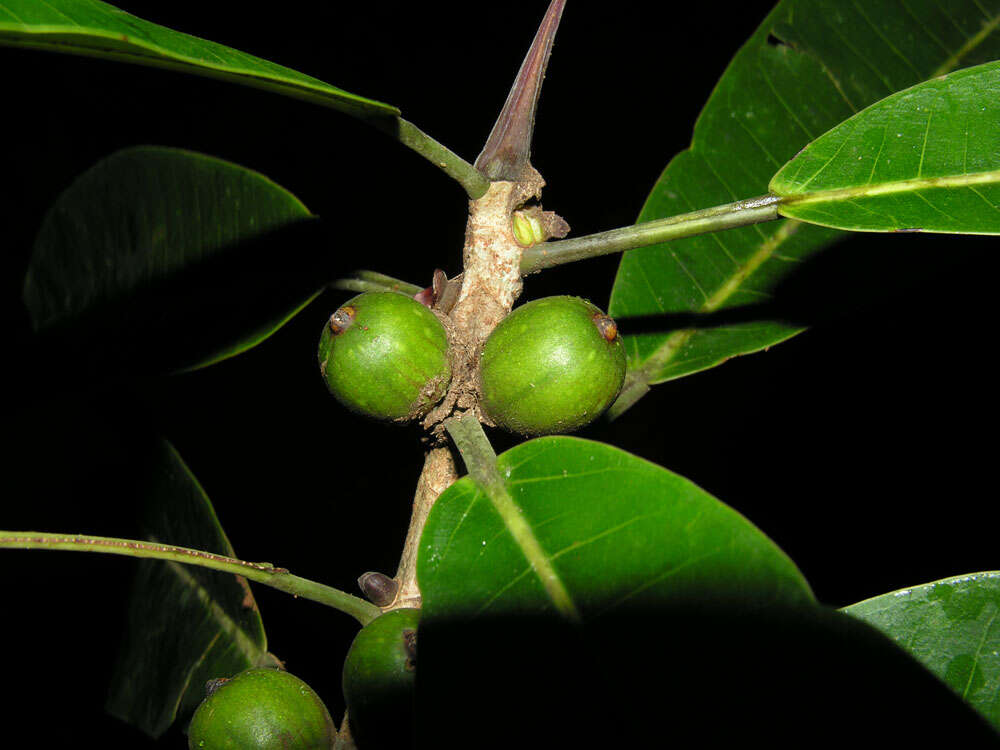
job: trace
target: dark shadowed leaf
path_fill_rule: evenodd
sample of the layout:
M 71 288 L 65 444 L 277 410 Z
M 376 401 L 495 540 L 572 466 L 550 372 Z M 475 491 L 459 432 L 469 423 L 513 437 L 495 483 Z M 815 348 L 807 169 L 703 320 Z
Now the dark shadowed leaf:
M 0 44 L 19 47 L 85 55 L 181 71 L 255 87 L 310 101 L 358 116 L 395 116 L 399 111 L 391 106 L 346 92 L 322 81 L 240 51 L 151 23 L 97 0 L 5 0 L 0 6 Z
M 811 601 L 810 589 L 795 566 L 770 540 L 743 517 L 684 478 L 609 445 L 568 437 L 548 437 L 525 442 L 497 458 L 511 495 L 584 621 L 618 610 L 677 600 L 697 600 L 710 592 L 710 597 L 757 604 Z M 531 564 L 530 553 L 519 547 L 484 492 L 468 476 L 453 484 L 436 502 L 422 536 L 418 571 L 426 618 L 472 617 L 555 611 Z
M 178 717 L 185 722 L 204 697 L 205 683 L 211 678 L 226 677 L 253 666 L 277 666 L 277 660 L 267 652 L 267 642 L 259 612 L 248 582 L 241 577 L 177 563 L 143 560 L 139 564 L 129 609 L 127 629 L 113 679 L 108 708 L 111 713 L 154 736 L 162 734 Z M 193 548 L 232 557 L 235 553 L 220 525 L 207 496 L 173 447 L 162 440 L 149 460 L 145 491 L 144 537 L 149 540 Z
M 59 198 L 47 214 L 37 238 L 25 282 L 24 299 L 37 330 L 50 339 L 46 348 L 59 358 L 74 357 L 80 372 L 148 374 L 200 367 L 237 354 L 265 340 L 315 296 L 330 277 L 332 255 L 318 222 L 294 196 L 256 172 L 218 159 L 180 150 L 156 147 L 124 149 L 102 161 L 78 178 Z
M 863 108 L 899 90 L 954 70 L 1000 57 L 1000 0 L 877 0 L 846 3 L 839 0 L 783 0 L 733 59 L 698 119 L 690 148 L 672 159 L 645 204 L 638 221 L 647 221 L 764 194 L 772 176 L 803 147 Z M 841 235 L 833 230 L 782 220 L 625 252 L 613 290 L 609 312 L 623 323 L 631 373 L 616 411 L 633 404 L 648 384 L 659 383 L 720 364 L 731 356 L 756 351 L 794 335 L 810 322 L 797 306 L 810 292 L 793 293 L 807 259 Z
M 776 546 L 744 518 L 682 477 L 610 446 L 574 438 L 554 437 L 531 440 L 499 456 L 498 467 L 510 494 L 542 550 L 545 564 L 539 565 L 528 546 L 519 546 L 489 499 L 468 477 L 443 492 L 432 510 L 422 537 L 418 570 L 424 605 L 418 635 L 417 705 L 418 739 L 430 746 L 449 745 L 475 735 L 477 748 L 510 747 L 511 732 L 499 729 L 516 716 L 516 730 L 530 732 L 531 746 L 591 747 L 596 735 L 612 737 L 615 746 L 636 747 L 665 743 L 685 747 L 729 747 L 749 741 L 771 747 L 796 747 L 820 732 L 824 741 L 855 742 L 859 732 L 878 743 L 946 738 L 965 747 L 992 746 L 995 739 L 989 727 L 933 677 L 873 628 L 815 604 L 800 572 Z M 548 568 L 560 579 L 580 616 L 580 626 L 560 616 L 535 571 Z M 922 722 L 899 728 L 899 712 L 918 711 Z
M 962 698 L 978 710 L 1000 731 L 1000 572 L 992 571 L 959 576 L 885 594 L 845 607 L 843 611 L 868 623 L 884 633 L 946 683 Z
M 770 191 L 785 199 L 778 209 L 785 216 L 840 229 L 868 231 L 918 231 L 989 234 L 1000 234 L 1000 63 L 987 63 L 914 86 L 876 103 L 820 137 L 780 170 L 771 181 Z

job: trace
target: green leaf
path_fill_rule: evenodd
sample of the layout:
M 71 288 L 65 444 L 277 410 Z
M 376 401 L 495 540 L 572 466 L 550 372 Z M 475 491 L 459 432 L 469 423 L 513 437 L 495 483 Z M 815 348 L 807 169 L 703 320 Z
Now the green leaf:
M 519 725 L 531 728 L 533 746 L 591 746 L 597 726 L 588 717 L 613 717 L 599 729 L 614 733 L 616 746 L 643 746 L 660 734 L 679 746 L 727 746 L 750 739 L 774 747 L 796 747 L 822 726 L 825 740 L 854 741 L 861 731 L 868 739 L 946 737 L 981 742 L 991 731 L 945 687 L 877 631 L 849 617 L 816 605 L 800 572 L 776 546 L 744 518 L 682 477 L 607 445 L 565 436 L 532 440 L 501 454 L 496 465 L 517 511 L 501 515 L 485 491 L 465 476 L 442 494 L 433 506 L 419 544 L 418 575 L 423 602 L 418 638 L 420 661 L 416 684 L 418 740 L 449 745 L 515 717 Z M 902 730 L 892 718 L 902 711 L 916 711 L 927 720 Z M 567 591 L 579 620 L 565 617 L 565 608 L 548 592 Z M 526 528 L 537 544 L 518 544 Z M 561 585 L 542 584 L 542 575 L 556 577 Z M 462 451 L 474 465 L 479 459 L 473 450 Z
M 228 676 L 253 666 L 277 666 L 277 660 L 267 652 L 267 642 L 260 615 L 247 581 L 241 577 L 176 563 L 141 560 L 130 603 L 124 641 L 114 673 L 108 711 L 153 736 L 159 736 L 178 718 L 186 721 L 203 698 L 206 680 Z M 231 557 L 235 555 L 207 496 L 173 447 L 162 441 L 150 459 L 146 488 L 145 538 L 152 541 L 195 548 Z
M 992 571 L 959 576 L 885 594 L 843 608 L 844 612 L 868 623 L 884 633 L 946 683 L 964 700 L 973 706 L 1000 731 L 1000 572 Z
M 992 234 L 1000 233 L 1000 62 L 993 62 L 954 73 L 912 87 L 876 103 L 815 140 L 773 177 L 769 190 L 784 199 L 778 209 L 784 216 L 836 228 L 859 231 L 917 231 Z
M 264 89 L 327 106 L 359 117 L 399 115 L 395 107 L 349 93 L 317 79 L 245 53 L 146 21 L 97 0 L 6 0 L 0 6 L 0 44 L 91 56 L 181 71 Z
M 956 69 L 1000 57 L 1000 0 L 876 0 L 847 3 L 836 0 L 784 0 L 773 10 L 732 61 L 697 120 L 691 147 L 674 158 L 660 177 L 640 215 L 641 222 L 764 194 L 773 174 L 809 142 L 867 106 L 899 90 Z M 628 354 L 631 372 L 616 412 L 624 410 L 645 392 L 645 387 L 712 367 L 735 355 L 757 351 L 803 331 L 803 322 L 782 313 L 779 287 L 802 269 L 802 262 L 842 235 L 834 230 L 783 220 L 630 251 L 623 256 L 611 298 L 609 313 L 623 321 Z
M 88 170 L 61 195 L 45 218 L 34 247 L 24 287 L 24 299 L 36 329 L 50 337 L 49 351 L 63 360 L 72 355 L 79 371 L 90 370 L 131 374 L 193 369 L 237 354 L 265 340 L 313 298 L 332 275 L 331 254 L 317 222 L 296 197 L 263 176 L 239 166 L 199 154 L 167 148 L 139 147 L 119 151 Z
M 583 621 L 609 612 L 678 599 L 717 597 L 757 604 L 812 601 L 809 587 L 793 563 L 763 534 L 740 515 L 682 477 L 611 446 L 570 437 L 548 437 L 525 442 L 498 457 L 498 469 L 517 508 L 540 547 L 546 566 L 553 570 Z M 519 544 L 482 489 L 466 476 L 452 485 L 436 501 L 423 532 L 417 570 L 426 619 L 557 611 L 533 567 L 535 551 Z
M 406 147 L 415 151 L 462 185 L 471 198 L 482 197 L 488 186 L 488 180 L 471 165 L 402 117 L 396 107 L 350 93 L 317 79 L 240 51 L 148 22 L 98 0 L 6 0 L 0 7 L 0 45 L 90 56 L 185 72 L 262 89 L 335 109 L 366 121 Z

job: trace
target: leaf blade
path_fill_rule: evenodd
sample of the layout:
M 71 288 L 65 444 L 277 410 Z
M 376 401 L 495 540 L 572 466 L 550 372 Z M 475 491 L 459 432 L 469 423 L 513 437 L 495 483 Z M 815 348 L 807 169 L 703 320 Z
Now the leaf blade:
M 0 9 L 0 44 L 92 56 L 182 71 L 273 91 L 333 108 L 358 117 L 396 117 L 400 111 L 395 107 L 345 91 L 315 78 L 251 55 L 143 20 L 99 0 L 48 0 L 44 4 L 33 0 L 7 0 Z
M 204 697 L 204 683 L 211 678 L 231 675 L 253 666 L 277 666 L 277 661 L 267 651 L 267 639 L 257 606 L 247 581 L 241 577 L 170 562 L 143 560 L 139 564 L 130 602 L 125 640 L 117 661 L 107 706 L 109 712 L 155 737 L 160 735 L 177 719 L 187 719 Z M 170 444 L 160 440 L 150 460 L 143 531 L 148 540 L 186 545 L 232 557 L 234 553 L 208 498 L 175 449 Z
M 839 229 L 858 231 L 922 231 L 948 233 L 1000 234 L 1000 109 L 995 92 L 1000 86 L 1000 63 L 988 63 L 922 83 L 881 100 L 831 130 L 806 147 L 774 176 L 768 189 L 784 199 L 778 208 L 782 215 Z
M 296 197 L 262 175 L 228 162 L 183 150 L 158 147 L 135 147 L 112 154 L 79 177 L 57 200 L 48 213 L 37 236 L 24 285 L 24 299 L 36 330 L 56 342 L 49 348 L 76 351 L 81 365 L 103 375 L 120 370 L 128 375 L 196 369 L 240 353 L 268 338 L 318 294 L 330 273 L 331 256 L 316 219 Z
M 496 468 L 581 618 L 567 617 L 541 581 L 544 571 L 529 563 L 530 553 L 509 543 L 515 537 L 485 493 L 466 476 L 437 499 L 421 537 L 418 576 L 423 599 L 419 638 L 422 669 L 417 678 L 418 736 L 458 738 L 504 721 L 515 699 L 521 719 L 552 743 L 589 744 L 594 726 L 562 717 L 613 715 L 624 744 L 640 744 L 663 730 L 664 712 L 668 712 L 670 736 L 684 744 L 725 744 L 758 737 L 765 743 L 793 746 L 820 726 L 849 742 L 861 732 L 880 737 L 910 736 L 884 721 L 897 708 L 933 707 L 938 712 L 910 734 L 980 738 L 991 732 L 940 683 L 872 627 L 815 604 L 801 575 L 770 541 L 738 515 L 684 479 L 615 448 L 575 438 L 556 437 L 531 440 L 499 456 Z M 727 721 L 718 722 L 720 703 L 709 699 L 720 687 L 740 700 L 726 702 Z M 774 721 L 775 704 L 789 715 Z
M 732 595 L 734 601 L 812 602 L 808 585 L 790 560 L 745 519 L 683 478 L 613 447 L 576 438 L 552 437 L 528 441 L 498 457 L 498 465 L 511 496 L 584 621 L 624 608 L 644 606 L 673 596 Z M 520 547 L 485 493 L 467 477 L 455 483 L 436 502 L 422 536 L 418 573 L 426 617 L 475 617 L 516 612 L 555 612 L 560 610 L 530 564 L 531 555 Z
M 866 622 L 884 633 L 941 679 L 960 697 L 976 709 L 1000 732 L 1000 655 L 1000 572 L 992 571 L 953 577 L 878 596 L 843 608 L 843 612 Z
M 784 0 L 776 7 L 737 54 L 712 93 L 696 124 L 691 147 L 671 160 L 642 208 L 639 223 L 764 193 L 772 175 L 802 147 L 859 110 L 893 92 L 964 65 L 971 65 L 1000 56 L 1000 2 L 963 0 L 940 7 L 935 2 L 886 0 L 864 4 L 821 1 Z M 623 321 L 630 371 L 623 399 L 612 411 L 619 414 L 645 393 L 645 387 L 713 367 L 733 356 L 758 351 L 800 333 L 809 321 L 782 306 L 784 287 L 802 271 L 804 262 L 841 236 L 836 230 L 788 220 L 680 240 L 624 253 L 612 293 L 609 314 Z

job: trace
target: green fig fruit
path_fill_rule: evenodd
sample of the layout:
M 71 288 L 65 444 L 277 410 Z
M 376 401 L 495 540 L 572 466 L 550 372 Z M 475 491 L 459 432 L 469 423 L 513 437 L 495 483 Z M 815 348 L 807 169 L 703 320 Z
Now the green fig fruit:
M 320 367 L 330 393 L 350 410 L 376 419 L 390 421 L 409 421 L 426 415 L 445 394 L 451 378 L 447 334 L 442 324 L 428 308 L 411 297 L 394 292 L 367 292 L 352 298 L 336 311 L 324 327 L 319 346 Z
M 323 702 L 305 682 L 287 672 L 274 669 L 259 668 L 247 670 L 227 680 L 214 680 L 209 683 L 209 694 L 196 710 L 189 727 L 189 749 L 195 750 L 329 750 L 336 737 L 335 726 Z
M 364 627 L 355 638 L 346 657 L 343 673 L 343 690 L 351 734 L 360 750 L 377 750 L 381 748 L 404 748 L 412 746 L 415 671 L 416 667 L 416 635 L 420 612 L 416 609 L 394 609 L 380 616 Z
M 527 435 L 537 435 L 570 432 L 588 424 L 606 410 L 618 395 L 624 382 L 626 362 L 623 346 L 614 321 L 592 304 L 578 297 L 556 296 L 532 301 L 516 309 L 497 326 L 484 345 L 480 360 L 481 407 L 491 420 L 508 430 Z

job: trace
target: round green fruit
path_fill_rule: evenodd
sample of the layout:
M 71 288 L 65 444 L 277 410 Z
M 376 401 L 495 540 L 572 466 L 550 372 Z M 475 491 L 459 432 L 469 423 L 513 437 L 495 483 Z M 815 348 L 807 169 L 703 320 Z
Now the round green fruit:
M 197 750 L 329 750 L 336 737 L 335 726 L 323 702 L 305 682 L 287 672 L 271 669 L 249 669 L 228 680 L 220 681 L 196 710 L 189 727 L 189 749 Z
M 608 408 L 621 391 L 626 369 L 624 349 L 614 321 L 592 304 L 578 297 L 556 296 L 532 301 L 516 309 L 499 324 L 489 337 L 482 351 L 480 365 L 481 405 L 487 416 L 504 428 L 526 435 L 535 435 L 571 432 L 591 422 Z
M 351 411 L 385 421 L 408 421 L 425 416 L 445 394 L 451 377 L 446 330 L 429 309 L 411 297 L 393 292 L 369 292 L 354 297 L 336 311 L 325 326 L 319 344 L 320 367 L 330 393 Z
M 381 615 L 359 631 L 348 652 L 343 669 L 343 690 L 351 734 L 360 750 L 409 747 L 412 743 L 416 657 L 416 635 L 420 612 L 416 609 L 396 609 Z

